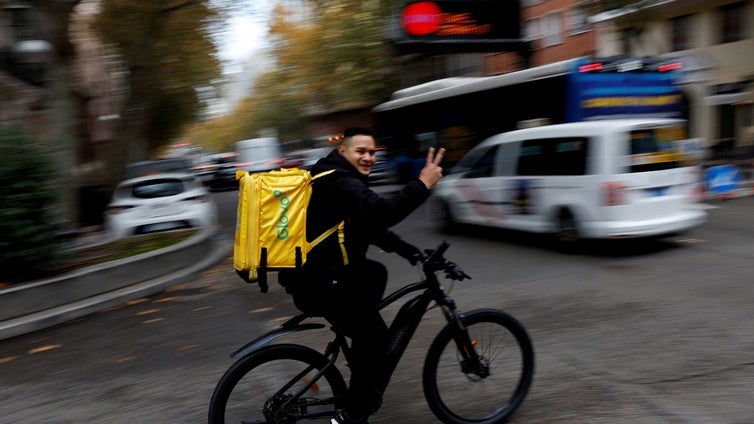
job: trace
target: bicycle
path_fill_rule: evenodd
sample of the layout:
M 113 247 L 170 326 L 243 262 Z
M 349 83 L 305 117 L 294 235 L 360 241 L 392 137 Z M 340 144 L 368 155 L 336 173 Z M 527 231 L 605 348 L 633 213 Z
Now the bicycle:
M 511 315 L 497 309 L 479 309 L 464 313 L 458 312 L 454 301 L 446 293 L 435 273 L 444 272 L 447 279 L 458 281 L 471 278 L 459 267 L 443 257 L 450 244 L 444 240 L 436 249 L 426 251 L 422 263 L 423 279 L 400 288 L 385 297 L 379 305 L 380 310 L 412 292 L 424 291 L 404 303 L 389 327 L 391 341 L 387 354 L 388 374 L 392 374 L 422 318 L 429 309 L 439 307 L 448 322 L 431 343 L 424 363 L 422 376 L 425 398 L 430 408 L 439 420 L 447 424 L 494 424 L 506 422 L 523 402 L 531 384 L 534 371 L 534 349 L 525 328 Z M 272 344 L 280 337 L 297 332 L 325 328 L 323 323 L 303 323 L 310 315 L 300 313 L 272 331 L 252 341 L 232 354 L 232 358 L 239 358 L 224 374 L 214 390 L 209 409 L 209 424 L 286 424 L 312 420 L 328 422 L 342 406 L 347 385 L 336 363 L 341 351 L 348 361 L 349 345 L 346 337 L 333 328 L 334 336 L 321 353 L 309 347 L 297 344 Z

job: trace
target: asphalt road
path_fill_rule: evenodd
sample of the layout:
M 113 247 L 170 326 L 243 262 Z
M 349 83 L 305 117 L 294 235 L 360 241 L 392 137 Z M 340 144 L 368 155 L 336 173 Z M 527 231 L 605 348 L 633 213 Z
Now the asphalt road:
M 447 256 L 463 266 L 474 279 L 456 285 L 451 294 L 462 310 L 489 307 L 504 309 L 518 318 L 529 331 L 536 347 L 537 365 L 533 388 L 512 423 L 754 423 L 754 289 L 754 227 L 751 223 L 754 197 L 724 202 L 710 210 L 710 222 L 688 235 L 662 242 L 594 244 L 582 255 L 565 255 L 552 250 L 540 239 L 519 234 L 473 229 L 460 236 L 435 233 L 423 208 L 397 227 L 404 238 L 420 246 L 432 247 L 446 237 L 452 244 Z M 214 385 L 231 362 L 230 352 L 295 313 L 288 296 L 272 282 L 270 293 L 263 295 L 234 275 L 230 257 L 191 281 L 162 293 L 48 329 L 0 342 L 0 423 L 206 423 L 206 410 Z M 436 423 L 421 394 L 421 363 L 442 318 L 437 311 L 428 312 L 388 388 L 382 409 L 369 421 L 373 423 Z M 389 265 L 392 290 L 416 278 L 417 272 L 396 256 L 373 250 L 371 256 Z M 313 332 L 297 340 L 321 347 L 325 334 Z M 234 206 L 234 191 L 215 194 Z M 397 308 L 385 312 L 390 319 Z M 223 215 L 232 216 L 225 205 Z

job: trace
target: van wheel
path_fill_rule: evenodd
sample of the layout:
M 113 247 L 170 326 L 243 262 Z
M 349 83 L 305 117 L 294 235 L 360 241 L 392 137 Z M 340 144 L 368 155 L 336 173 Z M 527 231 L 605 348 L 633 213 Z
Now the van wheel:
M 557 231 L 555 234 L 555 241 L 559 250 L 569 253 L 572 253 L 578 250 L 578 246 L 581 244 L 581 239 L 576 221 L 570 213 L 562 213 L 558 219 Z

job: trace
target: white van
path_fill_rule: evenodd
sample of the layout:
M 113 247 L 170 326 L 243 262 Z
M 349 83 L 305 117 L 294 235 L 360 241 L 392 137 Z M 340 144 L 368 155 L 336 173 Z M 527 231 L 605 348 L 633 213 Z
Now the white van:
M 265 137 L 238 141 L 235 145 L 236 153 L 238 154 L 236 168 L 252 172 L 263 172 L 280 168 L 284 162 L 280 145 L 276 137 Z
M 559 124 L 519 130 L 496 135 L 482 142 L 470 151 L 433 190 L 432 200 L 446 225 L 464 223 L 555 235 L 557 240 L 566 245 L 582 239 L 630 238 L 669 235 L 690 229 L 706 222 L 706 213 L 697 204 L 701 191 L 700 171 L 693 158 L 685 153 L 693 141 L 686 138 L 686 121 L 671 119 L 626 119 Z

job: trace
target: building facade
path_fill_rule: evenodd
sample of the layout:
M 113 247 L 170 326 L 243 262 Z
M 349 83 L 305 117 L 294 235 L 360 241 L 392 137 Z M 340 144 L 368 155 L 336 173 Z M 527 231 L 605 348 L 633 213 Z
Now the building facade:
M 0 90 L 3 94 L 0 103 L 0 125 L 28 124 L 28 128 L 38 128 L 44 118 L 42 111 L 46 96 L 44 88 L 45 65 L 49 60 L 53 49 L 42 37 L 37 17 L 30 1 L 12 0 L 0 0 Z
M 509 52 L 485 55 L 483 63 L 483 75 L 496 75 L 547 64 L 578 57 L 595 55 L 595 34 L 592 26 L 588 20 L 588 16 L 578 0 L 522 0 L 521 5 L 522 29 L 522 35 L 529 45 L 529 55 L 528 59 L 516 52 Z

